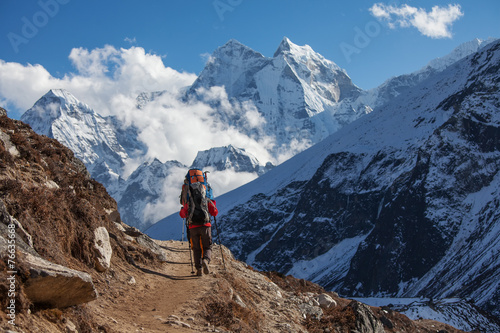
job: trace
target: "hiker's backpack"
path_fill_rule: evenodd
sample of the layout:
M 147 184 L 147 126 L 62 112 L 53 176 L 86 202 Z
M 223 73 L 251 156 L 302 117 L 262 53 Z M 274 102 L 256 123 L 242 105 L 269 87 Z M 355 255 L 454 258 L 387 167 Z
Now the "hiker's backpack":
M 193 224 L 200 225 L 210 222 L 210 216 L 208 206 L 209 201 L 213 199 L 212 189 L 208 183 L 205 175 L 200 169 L 192 169 L 188 171 L 181 195 L 181 203 L 183 204 L 188 203 L 188 216 L 187 216 L 189 223 Z

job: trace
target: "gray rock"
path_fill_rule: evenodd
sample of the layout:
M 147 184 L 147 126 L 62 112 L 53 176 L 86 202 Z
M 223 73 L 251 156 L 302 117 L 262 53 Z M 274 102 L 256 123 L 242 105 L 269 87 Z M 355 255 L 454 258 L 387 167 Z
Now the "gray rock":
M 48 261 L 40 257 L 34 256 L 28 253 L 23 253 L 21 264 L 26 266 L 30 273 L 24 285 L 27 297 L 34 303 L 44 304 L 53 307 L 62 308 L 91 301 L 97 299 L 97 294 L 91 276 L 86 273 L 68 268 Z
M 323 313 L 322 309 L 318 306 L 311 305 L 307 303 L 303 303 L 299 305 L 299 309 L 303 317 L 306 318 L 308 315 L 317 320 L 320 320 L 323 315 Z
M 361 333 L 385 333 L 384 327 L 381 321 L 376 318 L 369 306 L 362 303 L 355 301 L 353 301 L 347 306 L 352 308 L 356 315 L 356 323 L 355 321 L 356 330 Z
M 337 304 L 335 300 L 330 296 L 327 294 L 320 294 L 320 295 L 316 297 L 317 302 L 318 302 L 320 307 L 324 309 L 327 309 L 331 307 L 335 307 Z
M 166 262 L 167 260 L 166 254 L 164 250 L 147 235 L 141 233 L 141 235 L 136 238 L 136 242 L 141 245 L 147 248 L 157 255 L 157 258 L 161 261 Z

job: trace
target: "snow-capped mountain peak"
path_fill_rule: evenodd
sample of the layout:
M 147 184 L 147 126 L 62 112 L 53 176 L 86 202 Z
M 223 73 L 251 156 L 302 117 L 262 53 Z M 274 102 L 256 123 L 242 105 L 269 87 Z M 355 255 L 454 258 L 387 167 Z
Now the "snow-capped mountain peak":
M 244 62 L 249 61 L 253 61 L 265 58 L 261 53 L 255 51 L 249 47 L 241 43 L 234 39 L 231 39 L 225 44 L 214 51 L 212 55 L 212 59 L 216 59 L 222 63 L 229 65 L 235 66 L 240 65 Z
M 233 170 L 237 172 L 243 172 L 256 173 L 260 175 L 266 172 L 273 167 L 271 164 L 262 165 L 255 156 L 245 151 L 245 149 L 234 147 L 232 144 L 224 147 L 212 148 L 208 150 L 198 152 L 198 153 L 191 167 L 192 168 L 198 168 L 203 169 L 209 167 L 211 167 L 218 171 L 228 170 Z
M 52 124 L 55 120 L 61 117 L 73 117 L 85 114 L 92 114 L 94 111 L 86 104 L 81 102 L 73 95 L 65 89 L 52 89 L 39 99 L 32 108 L 31 108 L 22 116 L 21 120 L 31 125 L 36 132 L 53 138 L 52 130 L 53 132 Z
M 299 51 L 299 53 L 302 53 L 302 49 L 306 49 L 306 48 L 311 51 L 312 51 L 312 47 L 311 49 L 310 46 L 306 45 L 304 47 L 300 47 L 296 44 L 292 43 L 288 37 L 284 37 L 274 54 L 273 57 L 276 57 L 281 54 L 297 51 Z
M 51 97 L 55 97 L 60 99 L 62 104 L 66 105 L 77 104 L 84 104 L 79 101 L 75 96 L 68 91 L 64 89 L 52 89 L 44 96 Z M 86 108 L 89 109 L 91 108 Z
M 68 91 L 61 89 L 52 89 L 37 101 L 34 106 L 24 113 L 21 120 L 31 125 L 36 132 L 56 139 L 72 150 L 86 165 L 91 175 L 94 168 L 106 169 L 117 178 L 125 162 L 128 158 L 128 154 L 118 141 L 113 126 L 86 104 L 81 102 Z
M 300 46 L 292 42 L 286 37 L 284 37 L 278 48 L 275 52 L 273 57 L 275 58 L 281 55 L 285 56 L 287 58 L 292 57 L 303 62 L 312 66 L 312 62 L 319 62 L 332 70 L 337 71 L 341 71 L 345 73 L 346 72 L 333 62 L 324 58 L 323 56 L 316 52 L 308 45 Z
M 314 51 L 309 45 L 299 46 L 284 37 L 273 57 L 266 57 L 235 40 L 231 40 L 213 52 L 211 58 L 190 89 L 187 95 L 196 96 L 200 90 L 207 90 L 215 86 L 224 87 L 228 97 L 232 100 L 254 106 L 265 120 L 261 129 L 264 135 L 277 138 L 272 153 L 279 161 L 279 156 L 296 152 L 298 147 L 305 148 L 322 140 L 346 124 L 366 113 L 358 111 L 368 109 L 358 103 L 355 108 L 340 104 L 343 99 L 355 99 L 362 90 L 355 86 L 345 72 L 335 64 Z M 232 111 L 219 110 L 220 116 L 244 131 L 248 130 L 248 135 L 252 135 L 254 129 L 247 129 L 242 120 L 246 118 Z

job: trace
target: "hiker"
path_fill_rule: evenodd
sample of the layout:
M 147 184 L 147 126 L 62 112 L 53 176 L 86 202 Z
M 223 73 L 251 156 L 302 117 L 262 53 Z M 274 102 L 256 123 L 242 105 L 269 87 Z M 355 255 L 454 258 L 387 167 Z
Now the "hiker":
M 181 203 L 183 206 L 179 213 L 182 219 L 187 219 L 188 231 L 188 237 L 194 258 L 194 262 L 196 269 L 196 275 L 209 274 L 210 270 L 209 266 L 211 259 L 212 236 L 210 216 L 217 216 L 218 212 L 215 201 L 211 197 L 211 189 L 206 181 L 206 177 L 201 170 L 195 169 L 188 172 L 182 188 L 181 197 Z

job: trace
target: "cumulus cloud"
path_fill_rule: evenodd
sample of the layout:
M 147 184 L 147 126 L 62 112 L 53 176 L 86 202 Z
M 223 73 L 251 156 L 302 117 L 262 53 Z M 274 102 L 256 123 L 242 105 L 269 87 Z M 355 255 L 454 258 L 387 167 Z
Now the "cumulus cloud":
M 218 86 L 204 91 L 200 101 L 181 101 L 177 95 L 166 92 L 148 103 L 139 111 L 133 107 L 134 100 L 129 100 L 130 106 L 134 112 L 125 113 L 127 123 L 134 123 L 140 130 L 140 139 L 148 144 L 148 158 L 157 158 L 163 161 L 175 159 L 187 165 L 192 163 L 198 151 L 229 145 L 244 148 L 263 162 L 273 160 L 268 151 L 272 146 L 273 140 L 261 133 L 261 121 L 254 115 L 251 123 L 247 122 L 244 128 L 238 127 L 226 121 L 236 110 L 242 114 L 254 112 L 255 106 L 244 104 L 230 104 L 225 93 L 224 94 Z M 214 103 L 218 107 L 211 107 Z
M 145 52 L 144 48 L 136 47 L 116 49 L 115 47 L 107 45 L 106 47 L 89 50 L 82 48 L 76 48 L 71 51 L 69 58 L 76 72 L 66 74 L 61 78 L 53 77 L 42 65 L 20 64 L 0 60 L 0 99 L 3 104 L 13 108 L 21 113 L 28 109 L 42 96 L 51 89 L 58 88 L 63 88 L 69 91 L 80 100 L 88 104 L 103 116 L 114 114 L 121 111 L 116 109 L 114 104 L 121 98 L 135 98 L 140 92 L 147 91 L 167 90 L 176 93 L 188 86 L 196 79 L 196 75 L 191 73 L 182 73 L 164 65 L 161 56 Z
M 454 22 L 464 15 L 460 6 L 456 4 L 445 7 L 433 6 L 431 11 L 429 12 L 422 8 L 418 8 L 407 5 L 403 5 L 399 7 L 390 5 L 386 5 L 382 3 L 375 3 L 370 9 L 371 14 L 376 18 L 387 21 L 390 28 L 403 27 L 415 27 L 424 35 L 433 38 L 452 38 L 451 27 Z
M 148 157 L 162 160 L 177 160 L 188 165 L 192 162 L 198 151 L 231 144 L 245 149 L 264 162 L 275 162 L 269 153 L 274 144 L 273 139 L 264 135 L 262 126 L 266 122 L 251 102 L 230 102 L 224 87 L 215 87 L 197 90 L 198 99 L 187 101 L 180 98 L 187 87 L 193 83 L 197 76 L 191 73 L 182 73 L 165 66 L 161 56 L 145 52 L 142 47 L 119 48 L 108 45 L 97 49 L 73 48 L 68 57 L 76 71 L 66 74 L 61 78 L 53 77 L 42 65 L 20 64 L 0 60 L 0 101 L 5 105 L 10 105 L 23 112 L 31 107 L 37 100 L 51 89 L 63 87 L 103 116 L 114 115 L 128 125 L 133 124 L 139 128 L 140 139 L 148 145 Z M 136 98 L 141 92 L 163 91 L 161 95 L 138 111 Z

